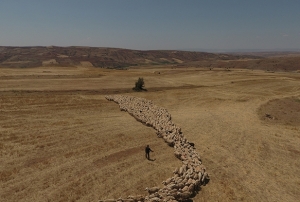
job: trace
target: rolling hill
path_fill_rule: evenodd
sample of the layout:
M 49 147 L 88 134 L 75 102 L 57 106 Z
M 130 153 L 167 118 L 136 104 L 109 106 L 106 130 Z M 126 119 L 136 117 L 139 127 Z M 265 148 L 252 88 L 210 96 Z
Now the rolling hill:
M 40 46 L 30 47 L 8 47 L 2 46 L 0 49 L 0 67 L 25 68 L 46 66 L 51 67 L 67 67 L 86 66 L 100 68 L 126 69 L 130 67 L 139 66 L 162 65 L 172 65 L 179 68 L 192 66 L 202 68 L 223 68 L 228 69 L 232 68 L 253 69 L 259 69 L 267 71 L 295 71 L 300 70 L 300 52 L 263 52 L 259 53 L 255 52 L 243 53 L 213 53 L 189 51 L 165 50 L 150 50 L 146 51 L 115 48 L 93 47 L 80 47 L 76 46 L 66 47 L 51 46 L 45 47 Z

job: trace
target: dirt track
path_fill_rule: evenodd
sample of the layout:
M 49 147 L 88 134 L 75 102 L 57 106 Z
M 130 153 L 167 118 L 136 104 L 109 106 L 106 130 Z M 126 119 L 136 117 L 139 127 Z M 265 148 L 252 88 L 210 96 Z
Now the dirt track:
M 134 69 L 125 71 L 85 68 L 35 68 L 33 69 L 0 69 L 0 197 L 2 201 L 96 201 L 100 199 L 113 198 L 135 194 L 145 194 L 145 187 L 156 186 L 172 175 L 172 171 L 181 164 L 173 154 L 173 149 L 167 146 L 162 139 L 157 138 L 154 130 L 138 122 L 128 114 L 120 111 L 117 105 L 104 99 L 105 94 L 120 93 L 145 98 L 153 101 L 156 105 L 168 109 L 174 123 L 182 128 L 182 132 L 190 141 L 195 143 L 198 152 L 211 177 L 210 183 L 204 187 L 193 201 L 297 201 L 300 195 L 299 187 L 300 183 L 300 143 L 299 126 L 300 73 L 273 73 L 243 70 L 223 71 L 215 69 L 211 71 L 190 68 L 180 69 Z M 139 93 L 130 91 L 138 77 L 143 77 L 148 91 Z M 144 155 L 144 148 L 148 143 L 155 152 L 151 153 L 157 161 L 146 161 Z M 282 100 L 279 110 L 272 100 Z M 293 122 L 286 120 L 289 113 L 294 117 Z M 266 113 L 276 117 L 276 119 L 265 118 Z

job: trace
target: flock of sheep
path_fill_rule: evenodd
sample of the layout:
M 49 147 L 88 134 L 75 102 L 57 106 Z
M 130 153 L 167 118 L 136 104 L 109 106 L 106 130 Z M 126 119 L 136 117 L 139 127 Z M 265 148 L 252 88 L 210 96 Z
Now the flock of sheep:
M 106 99 L 118 103 L 122 111 L 126 111 L 137 120 L 148 126 L 153 127 L 156 131 L 157 136 L 163 138 L 164 140 L 169 146 L 174 147 L 174 153 L 176 157 L 182 161 L 182 165 L 180 168 L 176 168 L 173 176 L 162 182 L 163 186 L 159 187 L 146 188 L 149 194 L 146 196 L 129 196 L 124 199 L 109 200 L 112 201 L 151 201 L 155 202 L 164 201 L 184 201 L 189 199 L 195 195 L 199 189 L 201 185 L 205 185 L 209 179 L 206 169 L 202 164 L 200 156 L 196 151 L 193 143 L 190 143 L 183 135 L 180 128 L 171 121 L 171 116 L 166 109 L 156 106 L 150 101 L 143 98 L 139 98 L 130 96 L 118 95 L 106 96 Z

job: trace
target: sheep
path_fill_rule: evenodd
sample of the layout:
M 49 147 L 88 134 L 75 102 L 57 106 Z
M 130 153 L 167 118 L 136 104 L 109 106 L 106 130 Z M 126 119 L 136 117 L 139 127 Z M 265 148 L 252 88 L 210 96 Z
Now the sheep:
M 190 197 L 193 192 L 194 187 L 200 185 L 200 183 L 205 183 L 206 179 L 210 179 L 208 175 L 205 171 L 205 167 L 202 166 L 202 162 L 194 147 L 194 143 L 188 141 L 183 135 L 180 127 L 176 126 L 171 120 L 171 116 L 166 109 L 156 106 L 150 101 L 143 98 L 138 98 L 130 96 L 116 95 L 104 96 L 108 100 L 113 101 L 119 104 L 121 110 L 127 111 L 131 115 L 137 120 L 148 126 L 153 127 L 156 131 L 158 137 L 162 137 L 169 146 L 174 147 L 174 155 L 181 160 L 183 164 L 183 166 L 173 172 L 174 177 L 170 178 L 162 183 L 165 185 L 164 190 L 149 188 L 145 188 L 151 196 L 160 196 L 161 199 L 165 199 L 165 195 L 159 195 L 159 193 L 167 193 L 172 194 L 172 196 L 178 195 L 179 199 L 186 199 Z M 183 193 L 177 194 L 175 191 L 183 187 L 185 188 Z M 149 199 L 155 201 L 159 199 L 153 197 L 149 197 L 142 200 Z M 178 176 L 183 176 L 179 178 Z M 171 200 L 176 200 L 172 198 Z
M 138 196 L 129 196 L 126 198 L 131 199 L 135 202 L 139 201 L 143 201 L 144 199 L 145 198 L 141 195 L 136 195 Z
M 158 138 L 162 138 L 163 137 L 162 133 L 158 132 L 156 132 Z
M 186 184 L 188 180 L 185 178 L 184 178 L 181 183 Z
M 196 180 L 195 180 L 192 178 L 191 177 L 188 181 L 189 184 L 195 184 Z
M 161 189 L 158 187 L 154 187 L 150 188 L 146 187 L 145 190 L 148 191 L 149 194 L 152 194 L 159 191 Z
M 166 185 L 171 183 L 172 182 L 172 178 L 169 178 L 161 183 L 164 185 Z
M 198 174 L 198 178 L 201 182 L 202 180 L 202 173 L 200 171 Z
M 185 192 L 177 192 L 177 196 L 176 199 L 183 200 L 189 199 L 192 195 L 193 194 L 187 191 Z
M 209 178 L 207 171 L 206 173 L 205 171 L 202 177 L 201 181 L 205 186 L 206 184 L 206 180 L 210 179 Z
M 177 184 L 181 183 L 183 180 L 182 178 L 178 178 L 176 181 Z
M 183 188 L 185 185 L 184 183 L 178 183 L 176 186 L 177 189 Z
M 187 171 L 188 174 L 191 175 L 193 174 L 193 168 L 189 168 Z
M 188 191 L 192 193 L 195 191 L 195 185 L 194 184 L 190 184 L 188 188 Z
M 161 201 L 161 199 L 157 197 L 150 198 L 150 201 L 153 202 L 157 202 Z
M 195 171 L 192 176 L 193 179 L 196 180 L 198 179 L 198 175 Z
M 164 139 L 167 144 L 171 147 L 175 146 L 174 145 L 174 141 L 170 138 L 166 138 L 168 139 Z
M 168 202 L 172 200 L 175 200 L 175 197 L 173 196 L 167 196 L 165 197 L 164 197 L 163 201 L 166 202 Z
M 178 174 L 179 170 L 178 166 L 173 172 L 173 174 Z
M 181 156 L 181 153 L 179 151 L 175 151 L 174 153 L 175 157 L 179 158 L 180 160 Z
M 175 183 L 171 183 L 166 186 L 170 189 L 172 189 L 177 186 L 176 185 Z
M 149 195 L 149 198 L 160 197 L 160 193 L 159 195 L 158 192 L 156 192 L 154 193 Z
M 184 186 L 181 190 L 183 192 L 184 192 L 188 191 L 189 187 L 188 186 Z
M 181 176 L 183 174 L 185 170 L 183 169 L 185 168 L 181 167 L 179 168 L 179 172 L 178 172 Z

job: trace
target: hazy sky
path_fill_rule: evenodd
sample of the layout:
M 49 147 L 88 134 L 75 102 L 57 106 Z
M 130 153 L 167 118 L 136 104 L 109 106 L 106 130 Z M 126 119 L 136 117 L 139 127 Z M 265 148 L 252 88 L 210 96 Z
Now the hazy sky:
M 156 49 L 213 49 L 217 50 L 248 49 L 300 49 L 300 0 L 15 0 L 0 0 L 0 46 L 81 46 L 114 47 L 145 50 Z

